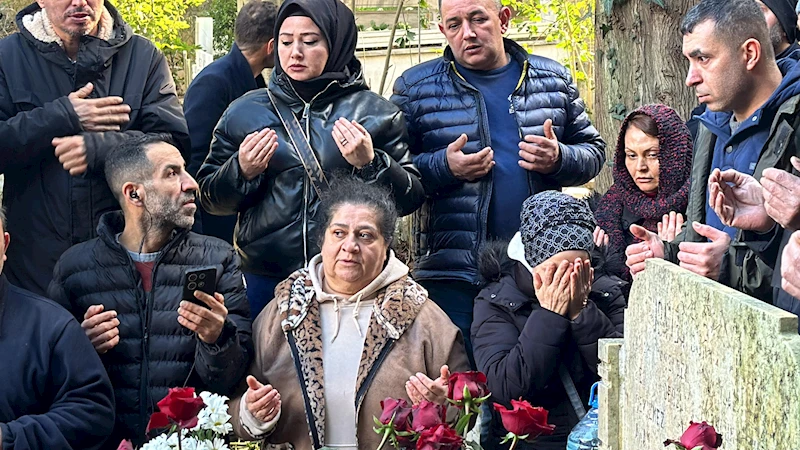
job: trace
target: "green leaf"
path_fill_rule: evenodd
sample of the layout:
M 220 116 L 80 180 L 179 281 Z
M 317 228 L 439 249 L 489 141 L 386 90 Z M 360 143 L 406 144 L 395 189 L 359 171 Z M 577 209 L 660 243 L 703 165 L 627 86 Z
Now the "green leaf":
M 455 427 L 454 431 L 459 435 L 463 435 L 464 431 L 468 425 L 473 415 L 472 413 L 467 413 L 462 416 L 458 421 Z

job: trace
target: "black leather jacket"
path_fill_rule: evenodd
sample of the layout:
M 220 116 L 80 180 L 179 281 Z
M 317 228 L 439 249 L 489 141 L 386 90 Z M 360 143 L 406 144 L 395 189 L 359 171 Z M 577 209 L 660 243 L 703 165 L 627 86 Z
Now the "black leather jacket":
M 315 240 L 317 223 L 314 218 L 320 201 L 306 174 L 288 135 L 271 103 L 266 88 L 250 92 L 231 104 L 216 126 L 210 152 L 198 173 L 202 205 L 208 212 L 218 215 L 239 214 L 235 235 L 235 245 L 241 257 L 244 272 L 283 278 L 304 265 L 319 251 Z M 405 121 L 397 107 L 368 89 L 359 63 L 355 61 L 350 68 L 355 75 L 345 82 L 333 82 L 309 103 L 305 103 L 295 92 L 285 75 L 271 77 L 268 88 L 277 99 L 286 103 L 296 115 L 324 172 L 329 175 L 337 171 L 354 172 L 369 182 L 377 182 L 390 188 L 401 215 L 410 214 L 424 202 L 423 188 L 408 151 Z M 371 135 L 379 171 L 369 174 L 356 170 L 342 156 L 331 135 L 334 122 L 341 117 L 358 121 Z M 238 160 L 238 147 L 247 134 L 268 127 L 277 132 L 279 146 L 264 173 L 249 181 L 242 176 Z

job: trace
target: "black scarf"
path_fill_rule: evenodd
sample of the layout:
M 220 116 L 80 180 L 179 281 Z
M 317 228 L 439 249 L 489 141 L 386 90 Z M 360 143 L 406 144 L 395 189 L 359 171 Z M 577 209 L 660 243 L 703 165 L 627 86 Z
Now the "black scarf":
M 302 99 L 307 102 L 333 81 L 343 82 L 350 78 L 352 74 L 350 66 L 357 63 L 355 53 L 357 38 L 357 30 L 354 16 L 351 10 L 339 0 L 286 0 L 281 6 L 278 12 L 275 28 L 275 42 L 279 45 L 279 36 L 281 25 L 286 18 L 299 15 L 309 17 L 320 29 L 328 45 L 329 55 L 322 74 L 316 78 L 305 81 L 297 81 L 292 79 L 283 72 L 277 50 L 275 54 L 276 61 L 275 66 L 276 75 L 289 81 Z

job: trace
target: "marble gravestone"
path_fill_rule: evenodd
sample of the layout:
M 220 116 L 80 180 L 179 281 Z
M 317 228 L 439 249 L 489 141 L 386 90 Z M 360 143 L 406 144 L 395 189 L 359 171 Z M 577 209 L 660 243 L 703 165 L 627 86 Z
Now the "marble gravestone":
M 797 333 L 798 317 L 661 260 L 652 259 L 647 262 L 647 268 L 634 282 L 625 319 L 625 339 L 600 340 L 600 374 L 603 379 L 599 389 L 599 436 L 604 450 L 662 450 L 666 438 L 678 439 L 690 421 L 708 421 L 724 436 L 721 450 L 800 450 L 800 337 Z

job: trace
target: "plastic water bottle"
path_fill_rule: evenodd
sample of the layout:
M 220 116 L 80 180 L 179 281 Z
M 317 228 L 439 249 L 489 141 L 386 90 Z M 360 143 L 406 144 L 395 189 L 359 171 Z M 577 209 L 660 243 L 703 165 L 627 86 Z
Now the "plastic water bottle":
M 600 382 L 595 382 L 591 389 L 589 404 L 591 408 L 572 430 L 568 437 L 566 450 L 596 450 L 600 448 L 600 441 L 598 438 L 598 410 L 597 387 Z

